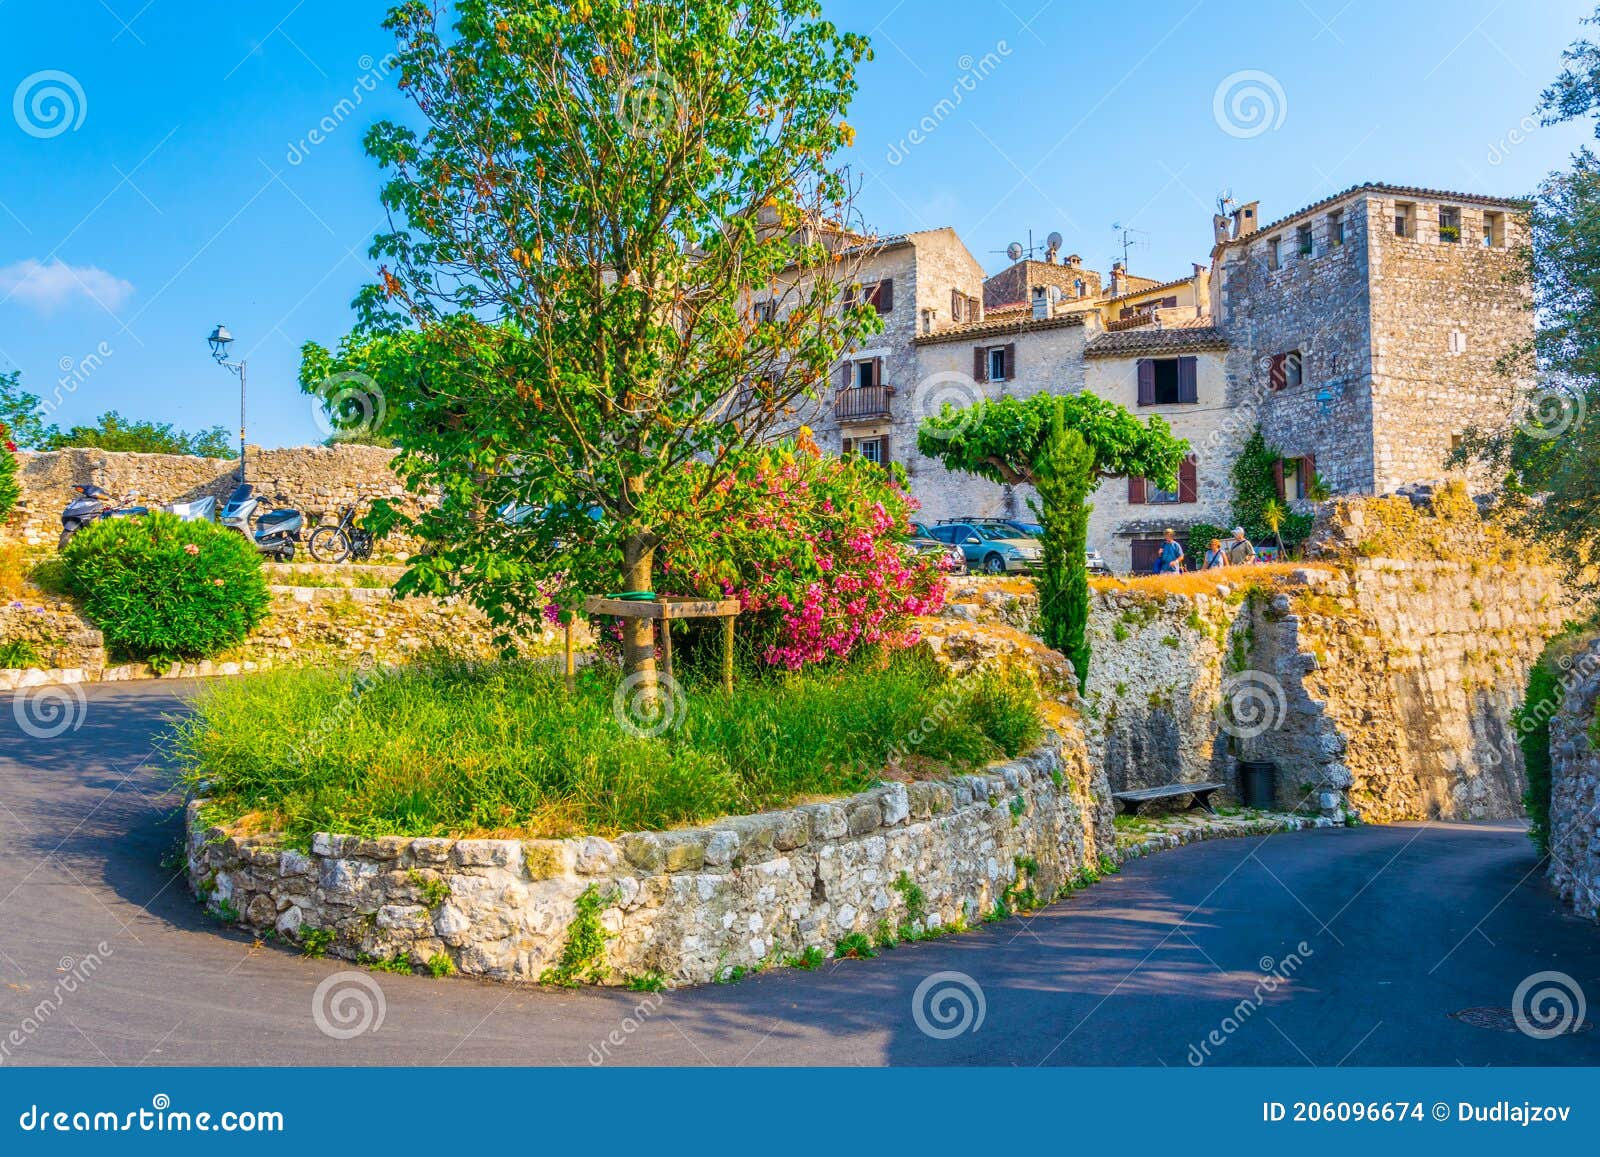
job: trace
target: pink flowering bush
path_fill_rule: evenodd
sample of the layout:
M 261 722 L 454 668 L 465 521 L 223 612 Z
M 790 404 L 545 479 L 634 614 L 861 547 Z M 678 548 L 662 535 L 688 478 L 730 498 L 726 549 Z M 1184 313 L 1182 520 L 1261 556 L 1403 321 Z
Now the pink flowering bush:
M 904 545 L 917 504 L 906 490 L 902 475 L 857 457 L 823 457 L 807 439 L 758 451 L 719 484 L 702 489 L 698 470 L 684 471 L 682 487 L 657 496 L 675 532 L 658 553 L 657 587 L 661 592 L 738 598 L 742 608 L 739 629 L 746 639 L 756 638 L 764 662 L 793 670 L 815 663 L 847 658 L 866 647 L 906 647 L 918 641 L 913 617 L 937 612 L 944 602 L 943 555 L 917 556 Z

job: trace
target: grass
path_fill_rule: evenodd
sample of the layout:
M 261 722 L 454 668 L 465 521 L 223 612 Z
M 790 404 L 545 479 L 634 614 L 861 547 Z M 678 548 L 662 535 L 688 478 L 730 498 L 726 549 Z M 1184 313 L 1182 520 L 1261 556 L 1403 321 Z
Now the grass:
M 1262 584 L 1307 569 L 1329 569 L 1313 563 L 1266 563 L 1170 575 L 1150 575 L 1127 578 L 1097 578 L 1090 581 L 1096 591 L 1126 591 L 1154 595 L 1178 595 L 1215 594 L 1220 585 L 1235 587 L 1248 583 Z
M 654 739 L 629 733 L 612 710 L 617 672 L 597 665 L 580 672 L 575 696 L 567 696 L 557 675 L 534 664 L 479 664 L 437 658 L 357 686 L 350 674 L 290 669 L 218 683 L 197 699 L 195 714 L 177 723 L 171 743 L 183 782 L 209 797 L 207 822 L 280 831 L 302 848 L 318 830 L 370 836 L 562 836 L 665 828 L 862 790 L 883 780 L 891 750 L 914 734 L 921 737 L 897 775 L 926 778 L 968 769 L 1023 751 L 1040 737 L 1039 701 L 1030 676 L 1013 669 L 955 681 L 922 652 L 904 652 L 882 665 L 870 659 L 821 671 L 745 679 L 730 700 L 716 686 L 689 682 L 677 725 Z

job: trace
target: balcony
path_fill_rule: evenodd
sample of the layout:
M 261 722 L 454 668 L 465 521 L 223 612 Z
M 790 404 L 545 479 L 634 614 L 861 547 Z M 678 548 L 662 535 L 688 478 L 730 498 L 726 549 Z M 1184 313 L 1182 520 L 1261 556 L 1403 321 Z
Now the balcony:
M 894 387 L 885 385 L 864 387 L 853 387 L 840 390 L 834 395 L 835 419 L 840 422 L 859 422 L 885 419 L 890 416 L 890 400 L 894 393 Z

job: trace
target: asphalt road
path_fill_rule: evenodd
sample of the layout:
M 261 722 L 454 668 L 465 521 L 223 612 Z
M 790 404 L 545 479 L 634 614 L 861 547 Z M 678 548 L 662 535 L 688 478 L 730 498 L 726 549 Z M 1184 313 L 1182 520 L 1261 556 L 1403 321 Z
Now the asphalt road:
M 608 991 L 563 992 L 479 982 L 353 972 L 346 962 L 303 959 L 283 947 L 256 944 L 204 917 L 171 864 L 181 815 L 152 743 L 192 687 L 149 684 L 89 687 L 78 727 L 48 740 L 23 734 L 11 710 L 0 710 L 0 1064 L 618 1064 L 1371 1065 L 1600 1064 L 1600 1032 L 1577 1032 L 1546 1039 L 1466 1023 L 1450 1015 L 1466 1008 L 1510 1008 L 1516 987 L 1533 973 L 1560 971 L 1600 998 L 1600 930 L 1563 913 L 1518 824 L 1435 824 L 1329 830 L 1198 845 L 1132 863 L 1120 875 L 1031 917 L 809 973 L 783 969 L 738 983 L 658 995 Z M 312 1003 L 324 980 L 352 1012 L 364 997 L 373 1011 L 368 1030 L 342 1040 L 318 1029 Z M 963 1018 L 954 984 L 983 1018 L 949 1037 L 923 1032 L 913 1003 L 919 986 L 952 999 L 923 1001 L 920 1022 L 937 1031 Z

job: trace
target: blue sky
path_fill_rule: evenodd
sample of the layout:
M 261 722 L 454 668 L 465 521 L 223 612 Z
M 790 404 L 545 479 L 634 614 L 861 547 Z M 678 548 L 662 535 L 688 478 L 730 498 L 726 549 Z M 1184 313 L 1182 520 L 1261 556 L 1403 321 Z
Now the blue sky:
M 852 114 L 867 223 L 883 232 L 952 224 L 990 269 L 1003 267 L 1005 245 L 1058 230 L 1091 267 L 1105 270 L 1122 249 L 1115 222 L 1133 231 L 1132 271 L 1166 279 L 1208 258 L 1212 204 L 1224 188 L 1272 218 L 1366 179 L 1499 194 L 1524 194 L 1591 136 L 1587 124 L 1540 128 L 1529 114 L 1591 4 L 1564 0 L 1476 0 L 1400 5 L 1390 0 L 1176 0 L 1130 5 L 1034 0 L 829 2 L 834 20 L 871 35 L 877 48 Z M 250 362 L 250 441 L 273 447 L 321 440 L 310 403 L 294 385 L 300 343 L 333 343 L 350 325 L 349 299 L 370 275 L 366 246 L 382 219 L 376 196 L 380 174 L 360 151 L 366 125 L 406 110 L 374 65 L 393 45 L 379 26 L 386 5 L 366 0 L 239 0 L 226 6 L 161 0 L 0 0 L 0 105 L 0 368 L 21 368 L 33 393 L 61 396 L 56 422 L 87 422 L 105 409 L 196 427 L 237 421 L 237 383 L 209 361 L 204 339 L 215 322 L 227 321 Z M 314 145 L 309 134 L 347 97 L 357 108 Z M 48 99 L 51 88 L 73 106 L 67 122 Z

